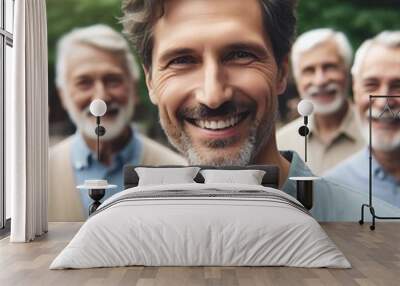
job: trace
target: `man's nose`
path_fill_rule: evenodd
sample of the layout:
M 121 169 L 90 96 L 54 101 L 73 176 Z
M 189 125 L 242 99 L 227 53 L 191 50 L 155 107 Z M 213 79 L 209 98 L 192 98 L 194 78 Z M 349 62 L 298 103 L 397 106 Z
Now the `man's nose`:
M 376 95 L 386 95 L 384 96 L 394 95 L 394 93 L 392 89 L 391 91 L 390 85 L 386 83 L 381 83 L 378 90 L 376 91 Z
M 107 102 L 108 101 L 110 100 L 110 96 L 108 92 L 105 84 L 101 81 L 96 81 L 95 86 L 94 92 L 94 96 L 92 97 L 96 98 L 101 99 Z
M 390 94 L 385 94 L 384 93 L 376 95 L 384 95 L 389 97 L 381 98 L 375 98 L 373 101 L 373 105 L 374 107 L 382 110 L 387 108 L 389 107 L 390 109 L 397 110 L 400 108 L 400 98 L 398 98 L 388 95 Z
M 233 94 L 232 88 L 227 84 L 227 79 L 222 67 L 218 63 L 213 61 L 210 61 L 204 64 L 204 71 L 202 87 L 197 90 L 196 95 L 196 100 L 201 103 L 212 109 L 216 109 L 224 103 L 228 101 L 232 98 Z
M 321 68 L 317 68 L 315 71 L 315 73 L 313 79 L 313 84 L 318 86 L 322 86 L 326 84 L 328 81 L 328 79 L 325 71 Z

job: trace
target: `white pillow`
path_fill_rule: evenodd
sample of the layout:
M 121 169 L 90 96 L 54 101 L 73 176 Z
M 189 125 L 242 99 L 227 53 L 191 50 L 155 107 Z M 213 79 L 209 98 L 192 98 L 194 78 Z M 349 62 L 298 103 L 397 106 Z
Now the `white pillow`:
M 164 168 L 160 167 L 156 168 L 146 167 L 138 167 L 134 169 L 137 173 L 139 178 L 138 184 L 139 186 L 152 185 L 176 184 L 189 183 L 195 183 L 194 179 L 201 168 L 197 167 L 193 167 L 169 168 L 170 167 Z
M 205 183 L 227 183 L 244 184 L 257 185 L 261 185 L 264 176 L 266 172 L 262 170 L 230 170 L 210 169 L 200 170 L 200 172 L 204 178 Z

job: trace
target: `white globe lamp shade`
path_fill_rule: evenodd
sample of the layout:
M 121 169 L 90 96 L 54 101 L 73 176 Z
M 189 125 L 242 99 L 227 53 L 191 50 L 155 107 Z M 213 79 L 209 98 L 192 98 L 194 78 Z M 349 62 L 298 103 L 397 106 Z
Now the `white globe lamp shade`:
M 311 101 L 309 100 L 304 99 L 300 101 L 297 107 L 298 111 L 299 114 L 303 116 L 308 116 L 312 114 L 314 107 Z
M 90 105 L 90 112 L 93 116 L 100 117 L 104 115 L 106 113 L 107 109 L 106 103 L 102 100 L 100 99 L 96 99 L 92 101 Z

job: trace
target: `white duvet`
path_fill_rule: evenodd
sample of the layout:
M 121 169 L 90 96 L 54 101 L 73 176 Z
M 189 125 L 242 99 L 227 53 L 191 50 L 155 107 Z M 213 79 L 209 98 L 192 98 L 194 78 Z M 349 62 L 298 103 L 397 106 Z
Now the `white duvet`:
M 279 266 L 349 268 L 350 264 L 341 252 L 329 238 L 320 226 L 295 199 L 279 190 L 255 185 L 209 184 L 194 184 L 189 184 L 137 187 L 126 190 L 115 195 L 104 202 L 95 214 L 88 219 L 72 240 L 51 264 L 49 269 L 105 267 L 136 265 L 157 266 Z

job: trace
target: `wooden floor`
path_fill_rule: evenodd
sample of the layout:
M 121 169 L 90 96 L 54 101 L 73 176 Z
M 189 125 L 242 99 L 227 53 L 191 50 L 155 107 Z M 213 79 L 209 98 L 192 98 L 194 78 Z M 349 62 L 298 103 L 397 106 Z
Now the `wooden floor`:
M 229 286 L 240 285 L 335 285 L 380 285 L 385 286 L 400 285 L 400 224 L 392 222 L 378 222 L 376 231 L 370 231 L 368 225 L 360 226 L 355 223 L 336 223 L 322 224 L 325 230 L 343 252 L 352 264 L 353 268 L 348 270 L 328 269 L 313 269 L 278 267 L 131 267 L 76 270 L 48 270 L 49 265 L 58 253 L 63 249 L 79 228 L 81 224 L 77 223 L 52 223 L 48 234 L 34 242 L 26 244 L 10 244 L 7 238 L 0 241 L 0 286 L 35 285 L 66 285 L 70 286 L 81 285 L 135 285 L 140 286 L 165 285 L 169 286 L 190 285 L 225 285 Z

